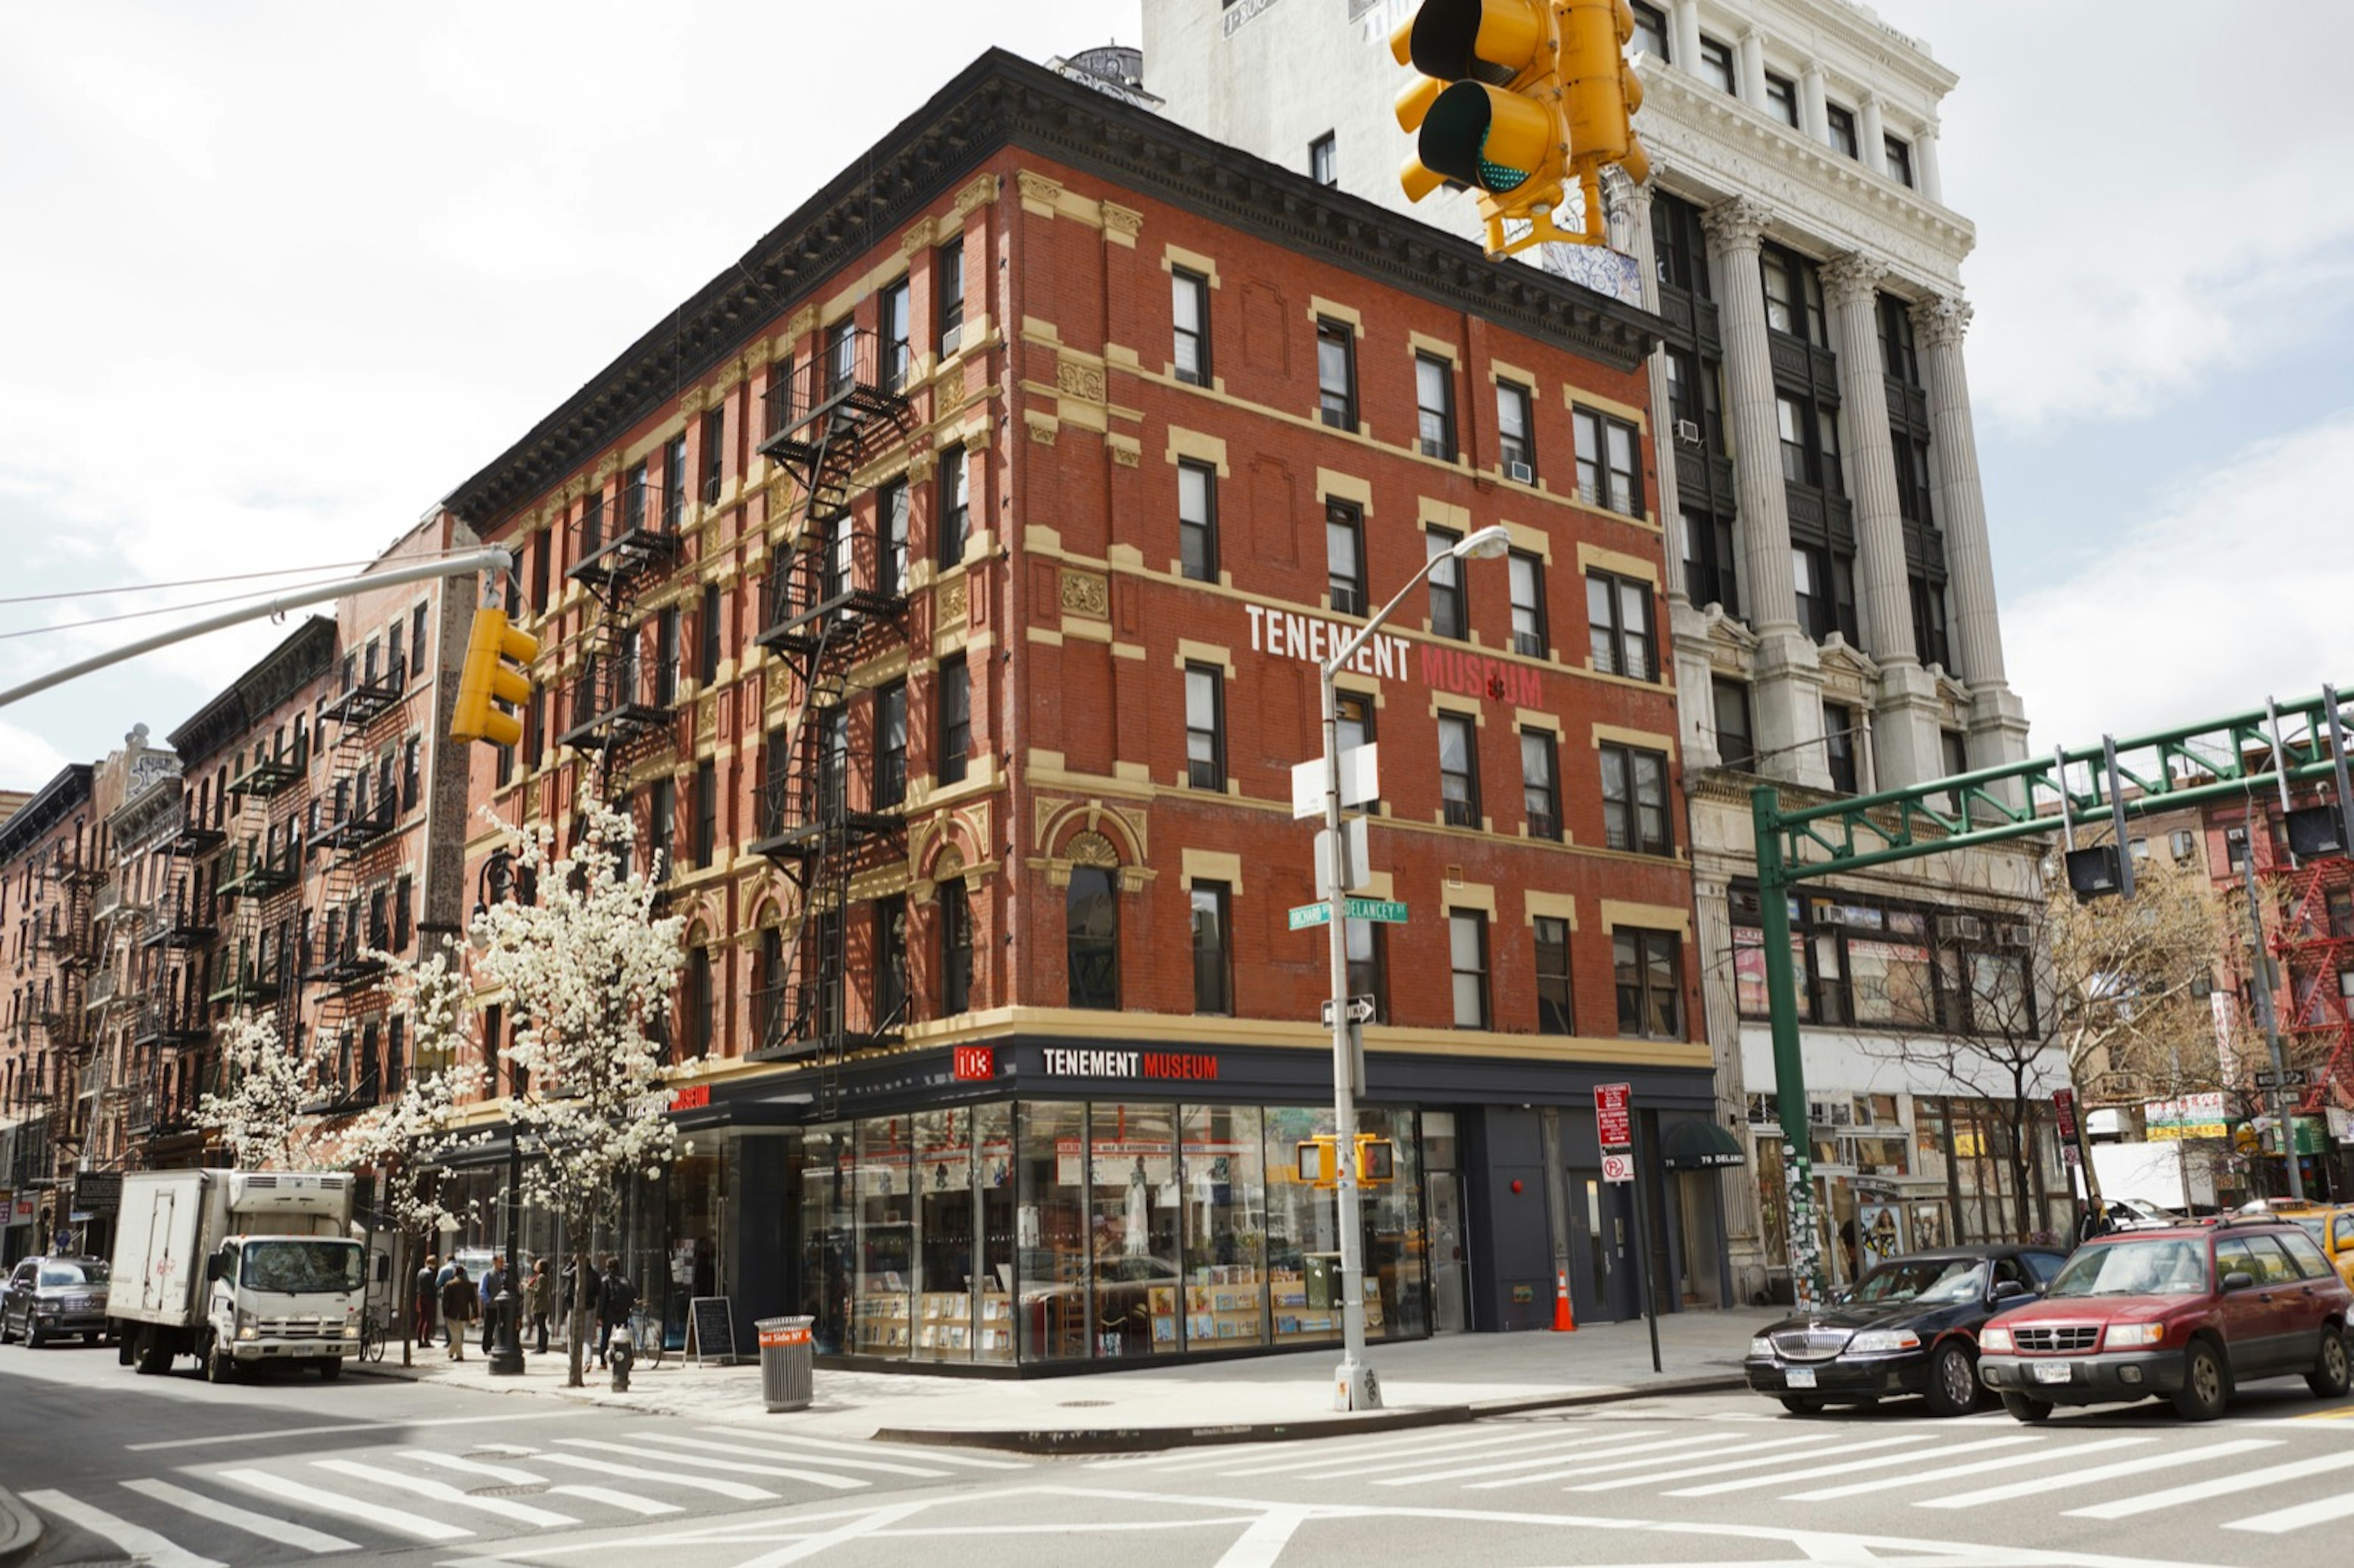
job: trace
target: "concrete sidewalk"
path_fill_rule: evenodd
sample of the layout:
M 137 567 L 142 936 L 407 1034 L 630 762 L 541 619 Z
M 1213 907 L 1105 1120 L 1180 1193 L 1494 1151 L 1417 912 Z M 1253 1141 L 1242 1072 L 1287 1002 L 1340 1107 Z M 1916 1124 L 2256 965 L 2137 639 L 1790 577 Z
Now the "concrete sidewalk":
M 1337 1415 L 1329 1409 L 1337 1345 L 1249 1359 L 1047 1377 L 990 1379 L 817 1369 L 814 1404 L 804 1412 L 769 1415 L 761 1404 L 757 1366 L 700 1367 L 670 1357 L 660 1368 L 635 1370 L 629 1393 L 615 1393 L 591 1362 L 586 1389 L 566 1389 L 564 1355 L 528 1356 L 525 1376 L 493 1378 L 477 1354 L 452 1364 L 438 1350 L 419 1351 L 415 1367 L 401 1369 L 396 1347 L 384 1363 L 353 1367 L 355 1374 L 407 1376 L 440 1384 L 718 1421 L 779 1425 L 806 1436 L 1000 1447 L 1038 1452 L 1127 1452 L 1198 1444 L 1308 1437 L 1460 1421 L 1507 1411 L 1742 1386 L 1740 1364 L 1753 1333 L 1781 1313 L 1744 1309 L 1671 1315 L 1659 1322 L 1662 1372 L 1651 1372 L 1649 1338 L 1642 1321 L 1591 1326 L 1572 1333 L 1467 1334 L 1372 1348 L 1368 1356 L 1383 1384 L 1384 1411 Z

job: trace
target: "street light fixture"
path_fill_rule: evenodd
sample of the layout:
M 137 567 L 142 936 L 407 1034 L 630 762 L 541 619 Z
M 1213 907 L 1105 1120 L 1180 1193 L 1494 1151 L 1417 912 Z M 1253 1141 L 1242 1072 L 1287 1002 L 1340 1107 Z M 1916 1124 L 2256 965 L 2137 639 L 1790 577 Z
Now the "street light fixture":
M 1349 1018 L 1345 902 L 1336 677 L 1414 588 L 1441 563 L 1495 558 L 1508 551 L 1511 536 L 1503 525 L 1490 525 L 1472 532 L 1428 558 L 1398 591 L 1320 666 L 1325 794 L 1324 825 L 1330 845 L 1321 895 L 1329 905 L 1330 984 L 1334 1078 L 1336 1178 L 1344 1352 L 1335 1378 L 1334 1409 L 1345 1411 L 1380 1407 L 1379 1383 L 1365 1361 L 1365 1320 L 1363 1290 L 1362 1202 L 1356 1153 L 1355 1064 L 1361 1059 L 1354 1032 L 1362 1028 Z
M 487 1370 L 493 1376 L 523 1375 L 525 1371 L 519 1311 L 521 1137 L 513 1103 L 514 1069 L 510 1062 L 509 1156 L 502 1228 L 506 1268 L 505 1288 L 489 1305 L 495 1317 Z M 491 900 L 505 898 L 513 885 L 512 857 L 503 849 L 490 856 L 478 878 L 478 899 L 467 938 L 470 948 L 478 954 L 488 950 L 490 940 L 484 923 Z M 495 1070 L 489 1089 L 496 1091 Z

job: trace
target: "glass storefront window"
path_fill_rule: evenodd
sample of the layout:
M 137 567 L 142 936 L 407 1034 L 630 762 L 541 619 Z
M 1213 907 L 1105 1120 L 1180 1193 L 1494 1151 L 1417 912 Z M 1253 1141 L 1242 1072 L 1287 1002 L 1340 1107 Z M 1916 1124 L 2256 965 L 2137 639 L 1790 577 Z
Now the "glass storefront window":
M 1179 1214 L 1173 1107 L 1163 1104 L 1098 1103 L 1090 1107 L 1090 1254 L 1093 1266 L 1094 1312 L 1093 1354 L 1100 1358 L 1115 1358 L 1173 1352 L 1179 1349 Z
M 858 1273 L 854 1340 L 859 1353 L 907 1357 L 912 1348 L 913 1213 L 912 1119 L 889 1117 L 857 1123 L 854 1192 L 858 1224 L 857 1253 Z
M 1013 1181 L 1013 1107 L 1002 1103 L 972 1107 L 976 1194 L 983 1247 L 978 1277 L 973 1360 L 1012 1363 L 1015 1355 L 1013 1298 L 1016 1196 Z
M 846 1353 L 854 1349 L 849 1332 L 853 1319 L 853 1276 L 856 1252 L 854 1219 L 852 1139 L 849 1126 L 811 1128 L 802 1134 L 799 1214 L 801 1311 L 815 1319 L 812 1333 L 816 1349 L 826 1353 Z
M 973 1180 L 972 1112 L 960 1108 L 920 1113 L 914 1117 L 917 1244 L 919 1259 L 913 1356 L 919 1361 L 970 1361 L 974 1346 L 977 1304 L 976 1196 Z
M 1068 1102 L 1024 1103 L 1018 1107 L 1015 1291 L 1021 1353 L 1024 1360 L 1067 1359 L 1087 1356 L 1091 1340 L 1086 1188 L 1086 1106 Z
M 1267 1305 L 1265 1266 L 1267 1202 L 1261 1110 L 1256 1107 L 1195 1107 L 1182 1110 L 1182 1171 L 1183 1189 L 1184 1280 L 1181 1340 L 1190 1350 L 1233 1348 L 1266 1342 Z

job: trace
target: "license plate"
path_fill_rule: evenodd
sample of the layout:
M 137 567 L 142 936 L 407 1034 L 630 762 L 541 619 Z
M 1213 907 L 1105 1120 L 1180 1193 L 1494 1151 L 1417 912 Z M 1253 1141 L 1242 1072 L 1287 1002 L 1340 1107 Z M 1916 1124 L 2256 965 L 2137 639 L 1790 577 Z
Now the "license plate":
M 2072 1381 L 2073 1372 L 2072 1363 L 2064 1362 L 2039 1362 L 2033 1364 L 2033 1379 L 2041 1383 L 2065 1383 Z
M 1787 1386 L 1795 1389 L 1811 1389 L 1817 1387 L 1817 1372 L 1811 1368 L 1792 1367 L 1787 1370 L 1786 1377 Z

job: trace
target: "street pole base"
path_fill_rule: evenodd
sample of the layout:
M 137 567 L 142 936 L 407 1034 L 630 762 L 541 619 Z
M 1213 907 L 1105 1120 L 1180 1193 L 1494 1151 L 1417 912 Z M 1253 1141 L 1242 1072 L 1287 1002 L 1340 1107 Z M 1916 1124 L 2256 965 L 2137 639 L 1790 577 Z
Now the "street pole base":
M 1368 1363 L 1345 1360 L 1335 1369 L 1333 1410 L 1341 1412 L 1373 1410 L 1383 1408 L 1377 1376 Z
M 491 1376 L 520 1376 L 525 1374 L 525 1362 L 524 1353 L 518 1349 L 512 1350 L 503 1347 L 493 1350 L 488 1359 L 487 1371 Z

